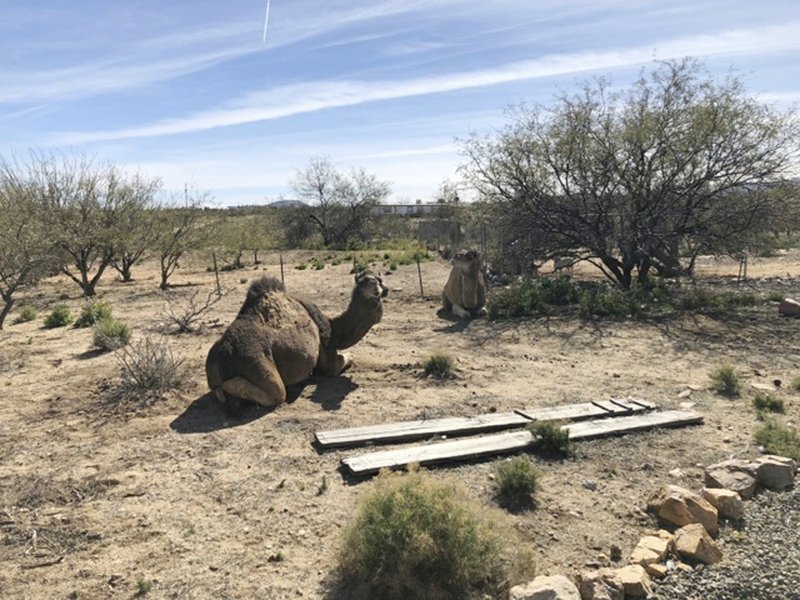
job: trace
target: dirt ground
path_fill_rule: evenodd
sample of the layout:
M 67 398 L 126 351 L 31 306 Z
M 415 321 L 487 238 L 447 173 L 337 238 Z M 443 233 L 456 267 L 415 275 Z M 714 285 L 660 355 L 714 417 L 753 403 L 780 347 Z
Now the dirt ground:
M 110 402 L 120 374 L 116 357 L 91 351 L 92 329 L 42 329 L 42 318 L 63 293 L 74 314 L 85 304 L 76 285 L 64 278 L 51 278 L 19 300 L 34 305 L 41 314 L 35 321 L 14 325 L 12 312 L 0 339 L 0 598 L 130 598 L 140 593 L 152 598 L 325 598 L 342 530 L 373 483 L 348 481 L 338 470 L 341 459 L 358 451 L 318 453 L 311 444 L 314 430 L 429 417 L 466 415 L 627 396 L 649 400 L 666 409 L 691 406 L 705 416 L 704 425 L 580 443 L 575 460 L 538 462 L 543 474 L 537 510 L 510 515 L 524 542 L 536 552 L 538 573 L 570 573 L 589 563 L 606 563 L 612 543 L 628 553 L 652 520 L 641 510 L 650 491 L 667 481 L 700 490 L 703 466 L 730 457 L 756 454 L 751 434 L 758 422 L 750 401 L 753 383 L 784 382 L 775 393 L 787 400 L 787 421 L 800 420 L 800 399 L 786 387 L 800 372 L 800 321 L 779 318 L 774 300 L 721 317 L 689 316 L 667 320 L 585 320 L 564 317 L 498 322 L 480 319 L 460 324 L 437 316 L 438 298 L 450 268 L 443 259 L 422 264 L 426 297 L 421 299 L 416 265 L 402 266 L 384 279 L 390 288 L 382 321 L 352 351 L 355 366 L 341 378 L 314 378 L 295 392 L 296 399 L 270 412 L 254 408 L 232 420 L 208 396 L 203 367 L 208 349 L 239 310 L 250 277 L 279 274 L 276 254 L 259 266 L 221 275 L 226 297 L 212 309 L 203 333 L 166 336 L 166 341 L 184 361 L 184 387 L 157 400 Z M 107 272 L 97 291 L 134 330 L 134 340 L 157 335 L 168 311 L 153 263 L 134 269 L 135 282 L 123 285 Z M 296 253 L 287 257 L 286 288 L 316 300 L 328 314 L 344 309 L 353 283 L 348 264 L 303 271 L 292 268 L 312 253 Z M 757 294 L 800 295 L 800 251 L 751 261 L 749 283 Z M 500 458 L 432 469 L 435 476 L 456 475 L 478 502 L 493 504 L 492 477 Z M 177 270 L 169 296 L 177 307 L 196 293 L 203 298 L 213 287 L 213 274 L 201 260 Z M 709 370 L 727 361 L 744 375 L 746 391 L 738 401 L 720 397 L 710 390 Z M 457 378 L 441 383 L 421 378 L 421 362 L 437 351 L 457 357 Z M 699 264 L 699 278 L 734 288 L 738 263 L 706 259 Z

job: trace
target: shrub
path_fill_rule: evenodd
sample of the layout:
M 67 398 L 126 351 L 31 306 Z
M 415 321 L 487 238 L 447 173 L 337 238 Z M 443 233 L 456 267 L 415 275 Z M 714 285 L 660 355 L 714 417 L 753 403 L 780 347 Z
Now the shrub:
M 712 387 L 716 392 L 729 397 L 735 397 L 739 395 L 741 388 L 740 376 L 733 366 L 725 364 L 708 373 L 713 383 Z
M 459 600 L 507 594 L 508 583 L 520 575 L 504 558 L 505 551 L 514 549 L 513 532 L 497 514 L 488 511 L 469 499 L 467 493 L 453 481 L 438 481 L 421 471 L 407 474 L 382 473 L 376 480 L 374 490 L 364 498 L 354 521 L 346 528 L 339 559 L 341 582 L 348 592 L 346 598 L 380 598 L 388 600 L 414 598 Z M 529 562 L 519 570 L 532 571 Z
M 547 278 L 539 280 L 539 286 L 541 290 L 542 300 L 546 303 L 552 305 L 559 305 L 563 306 L 573 304 L 579 301 L 579 290 L 568 277 L 557 277 L 555 278 Z
M 103 320 L 111 319 L 111 309 L 107 303 L 98 302 L 84 306 L 79 316 L 76 320 L 74 326 L 77 328 L 83 328 L 92 326 Z
M 757 411 L 776 413 L 783 413 L 785 409 L 783 399 L 777 397 L 769 393 L 759 392 L 753 399 L 753 404 Z
M 295 269 L 300 270 L 304 270 L 307 268 L 307 264 L 303 263 L 296 265 Z
M 489 315 L 491 319 L 504 318 L 513 318 L 526 316 L 545 315 L 548 311 L 539 285 L 526 281 L 515 284 L 496 293 L 489 304 Z
M 531 506 L 533 502 L 533 495 L 538 489 L 539 472 L 527 456 L 520 456 L 503 462 L 497 467 L 495 476 L 496 494 L 499 501 L 510 508 L 523 508 Z
M 53 308 L 50 314 L 45 317 L 44 324 L 44 328 L 54 328 L 66 326 L 73 321 L 73 317 L 68 307 L 63 304 L 56 304 Z
M 568 457 L 574 455 L 574 444 L 569 437 L 569 431 L 561 427 L 559 423 L 545 422 L 537 422 L 528 427 L 538 440 L 537 448 L 540 454 L 546 457 L 553 458 L 559 458 Z
M 450 356 L 442 354 L 434 354 L 428 358 L 424 364 L 424 376 L 430 376 L 440 380 L 449 378 L 453 376 L 453 360 Z
M 790 384 L 789 383 L 790 388 L 796 392 L 800 392 L 800 376 L 796 376 L 791 379 Z
M 122 371 L 122 390 L 133 392 L 148 391 L 164 391 L 177 388 L 181 383 L 181 369 L 183 361 L 175 356 L 166 342 L 161 339 L 146 338 L 137 344 L 119 349 L 116 355 Z
M 756 430 L 755 435 L 755 441 L 763 447 L 767 453 L 791 458 L 795 460 L 800 460 L 800 434 L 794 429 L 781 424 L 774 420 L 770 420 Z
M 585 318 L 591 316 L 605 316 L 624 317 L 638 312 L 636 300 L 632 292 L 627 292 L 604 283 L 583 291 L 580 297 L 580 315 Z
M 95 326 L 93 338 L 93 345 L 103 350 L 114 350 L 127 345 L 130 340 L 131 334 L 130 327 L 124 322 L 111 318 L 101 319 Z
M 15 324 L 23 323 L 33 321 L 37 316 L 37 311 L 33 306 L 27 305 L 21 307 L 20 312 L 14 320 Z

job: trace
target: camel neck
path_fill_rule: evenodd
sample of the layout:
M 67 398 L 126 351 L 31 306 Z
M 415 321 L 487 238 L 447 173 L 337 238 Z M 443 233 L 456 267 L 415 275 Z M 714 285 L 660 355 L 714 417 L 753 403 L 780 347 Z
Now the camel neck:
M 353 300 L 344 312 L 330 321 L 331 325 L 332 342 L 338 350 L 351 347 L 362 339 L 374 324 L 380 321 L 382 314 L 382 306 L 379 298 L 374 300 Z

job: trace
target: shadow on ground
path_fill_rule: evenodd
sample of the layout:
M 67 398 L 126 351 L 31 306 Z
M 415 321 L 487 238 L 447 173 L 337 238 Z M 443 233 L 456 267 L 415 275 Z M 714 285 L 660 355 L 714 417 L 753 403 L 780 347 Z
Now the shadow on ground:
M 179 433 L 205 433 L 240 426 L 255 420 L 274 410 L 273 408 L 268 408 L 249 403 L 227 410 L 220 405 L 213 393 L 209 392 L 193 401 L 182 414 L 175 418 L 170 424 L 170 428 Z

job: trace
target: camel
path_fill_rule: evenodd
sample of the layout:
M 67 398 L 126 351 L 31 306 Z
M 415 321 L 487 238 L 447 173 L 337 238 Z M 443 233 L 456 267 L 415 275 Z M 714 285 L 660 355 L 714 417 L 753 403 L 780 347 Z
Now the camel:
M 210 349 L 206 362 L 206 374 L 209 387 L 224 406 L 232 407 L 244 400 L 268 407 L 280 405 L 286 400 L 286 386 L 302 382 L 314 373 L 335 377 L 351 365 L 350 357 L 337 351 L 355 345 L 382 317 L 382 300 L 388 293 L 379 275 L 367 271 L 355 275 L 355 285 L 348 308 L 336 318 L 328 319 L 316 305 L 306 300 L 286 294 L 282 283 L 274 278 L 262 277 L 251 284 L 240 312 L 221 337 Z
M 457 317 L 464 319 L 472 317 L 485 315 L 486 291 L 481 265 L 480 253 L 471 248 L 470 250 L 461 250 L 454 255 L 451 261 L 452 269 L 443 291 L 443 307 Z

